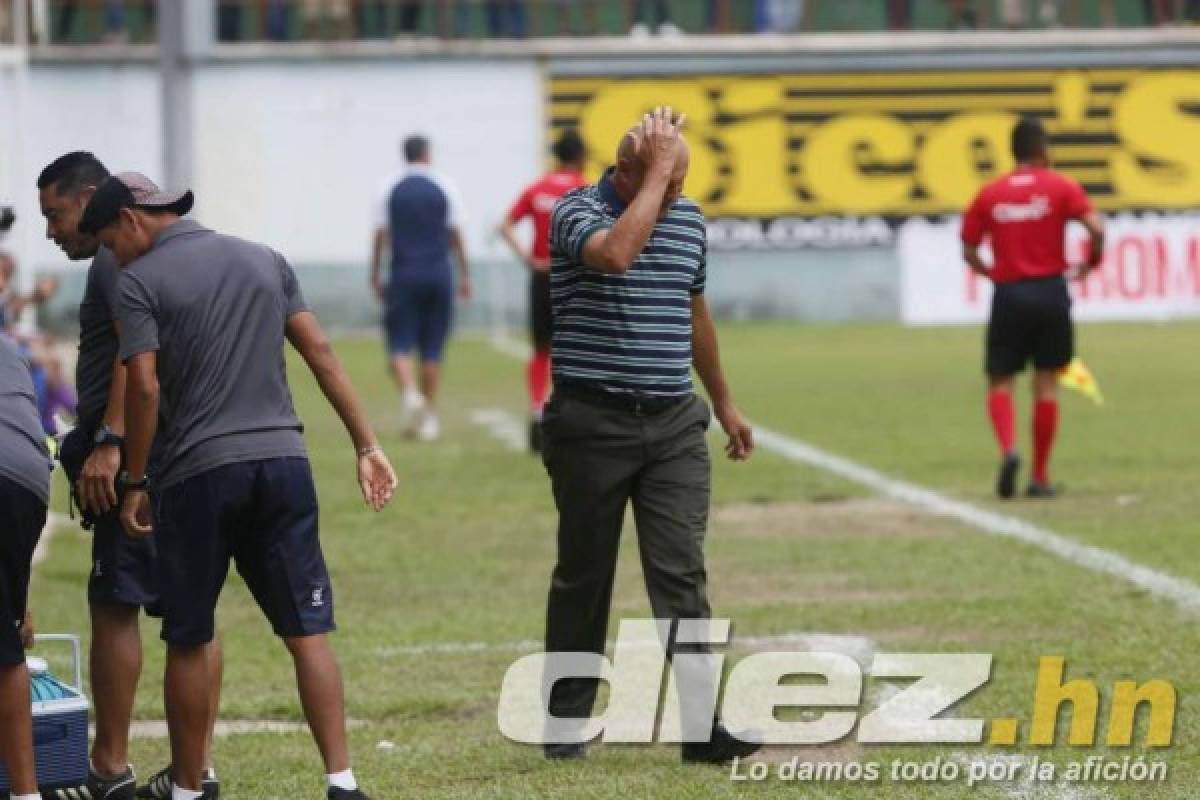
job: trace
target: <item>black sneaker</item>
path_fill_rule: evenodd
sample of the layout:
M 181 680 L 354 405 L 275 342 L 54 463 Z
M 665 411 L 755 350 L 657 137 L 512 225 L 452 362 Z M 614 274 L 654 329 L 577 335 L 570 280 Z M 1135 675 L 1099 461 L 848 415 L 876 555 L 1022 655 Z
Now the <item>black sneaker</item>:
M 762 744 L 741 739 L 731 733 L 721 724 L 714 725 L 712 736 L 708 742 L 696 743 L 683 743 L 682 748 L 682 759 L 684 763 L 713 764 L 724 764 L 736 758 L 743 758 L 759 751 Z
M 1035 481 L 1030 483 L 1026 491 L 1026 498 L 1045 499 L 1056 497 L 1061 491 L 1061 487 L 1048 483 L 1044 483 Z
M 337 787 L 330 787 L 327 792 L 327 800 L 371 800 L 361 789 L 348 790 Z
M 132 767 L 128 767 L 125 772 L 115 776 L 101 776 L 89 767 L 89 773 L 86 783 L 82 786 L 55 790 L 47 796 L 53 800 L 134 800 L 135 796 L 136 780 Z
M 544 755 L 546 759 L 554 761 L 561 761 L 585 759 L 587 755 L 587 746 L 582 743 L 566 743 L 564 744 L 547 744 L 543 746 Z
M 996 481 L 996 494 L 1003 499 L 1011 499 L 1016 494 L 1016 481 L 1021 461 L 1019 455 L 1015 452 L 1010 452 L 1003 458 Z
M 201 788 L 203 792 L 203 800 L 219 800 L 220 792 L 220 784 L 214 768 L 206 768 L 202 774 Z
M 151 777 L 145 785 L 137 789 L 136 796 L 139 800 L 170 800 L 173 786 L 173 781 L 171 775 L 171 766 L 168 765 Z M 205 800 L 218 800 L 220 793 L 220 785 L 215 772 L 212 768 L 206 768 L 202 775 L 201 789 Z

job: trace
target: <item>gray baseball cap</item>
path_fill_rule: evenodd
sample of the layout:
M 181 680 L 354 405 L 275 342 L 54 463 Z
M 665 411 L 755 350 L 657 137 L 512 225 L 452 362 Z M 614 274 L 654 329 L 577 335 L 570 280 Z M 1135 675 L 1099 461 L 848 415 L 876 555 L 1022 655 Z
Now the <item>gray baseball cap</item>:
M 163 191 L 145 175 L 135 172 L 123 172 L 111 176 L 101 183 L 87 205 L 79 225 L 80 232 L 93 235 L 117 219 L 122 208 L 136 208 L 154 211 L 163 211 L 183 215 L 190 211 L 194 203 L 194 195 L 190 189 L 175 193 Z

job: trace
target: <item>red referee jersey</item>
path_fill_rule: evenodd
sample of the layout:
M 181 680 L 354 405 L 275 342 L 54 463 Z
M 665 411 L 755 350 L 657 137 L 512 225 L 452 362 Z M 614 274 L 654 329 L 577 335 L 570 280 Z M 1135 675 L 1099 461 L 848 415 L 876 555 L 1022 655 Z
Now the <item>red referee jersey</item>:
M 549 261 L 550 256 L 550 246 L 549 241 L 552 212 L 557 201 L 566 193 L 572 189 L 586 185 L 587 181 L 580 172 L 564 169 L 551 172 L 524 190 L 508 213 L 509 222 L 515 223 L 529 216 L 533 217 L 535 234 L 532 250 L 533 259 Z
M 1083 188 L 1073 180 L 1046 168 L 1021 166 L 1013 172 L 984 186 L 965 213 L 962 222 L 961 239 L 967 245 L 978 246 L 986 237 L 990 240 L 994 261 L 991 274 L 996 284 L 1063 274 L 1068 267 L 1065 255 L 1065 232 L 1068 221 L 1081 217 L 1092 210 L 1092 205 Z

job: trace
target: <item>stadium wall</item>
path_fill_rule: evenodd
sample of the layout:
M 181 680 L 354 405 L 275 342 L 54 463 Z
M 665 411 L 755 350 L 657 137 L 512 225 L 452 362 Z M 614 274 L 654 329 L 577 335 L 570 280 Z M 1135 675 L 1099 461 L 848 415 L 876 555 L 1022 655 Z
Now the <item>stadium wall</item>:
M 563 126 L 579 126 L 592 145 L 594 174 L 628 119 L 654 97 L 669 100 L 690 112 L 696 156 L 689 192 L 703 200 L 713 222 L 709 296 L 721 317 L 806 320 L 902 320 L 915 324 L 976 322 L 986 310 L 986 288 L 968 285 L 958 264 L 954 213 L 982 179 L 1006 167 L 1005 126 L 1021 112 L 1042 115 L 1074 160 L 1067 165 L 1111 213 L 1124 213 L 1119 254 L 1087 307 L 1095 318 L 1165 318 L 1200 315 L 1200 251 L 1190 210 L 1200 204 L 1193 158 L 1154 138 L 1154 129 L 1191 141 L 1189 105 L 1200 100 L 1190 62 L 1199 59 L 1194 34 L 1122 34 L 1120 50 L 1098 33 L 1026 37 L 996 36 L 817 37 L 673 44 L 665 53 L 610 42 L 478 47 L 410 52 L 385 43 L 317 48 L 231 48 L 194 64 L 194 172 L 198 217 L 219 229 L 269 242 L 292 258 L 322 316 L 337 326 L 372 325 L 378 313 L 365 288 L 371 213 L 385 179 L 399 168 L 398 140 L 416 130 L 433 137 L 435 162 L 461 187 L 468 213 L 468 241 L 475 258 L 476 300 L 460 309 L 465 326 L 523 324 L 526 280 L 492 231 L 519 188 L 544 168 L 544 142 Z M 150 52 L 42 58 L 31 68 L 25 163 L 38 166 L 67 149 L 90 148 L 111 165 L 161 175 L 164 156 L 157 71 Z M 1153 209 L 1118 183 L 1118 161 L 1141 174 L 1143 195 L 1165 180 L 1167 202 Z M 41 271 L 66 269 L 59 252 L 43 240 L 34 251 L 33 267 Z M 67 271 L 68 285 L 54 311 L 68 319 L 81 276 Z M 38 217 L 32 193 L 16 193 L 26 225 Z

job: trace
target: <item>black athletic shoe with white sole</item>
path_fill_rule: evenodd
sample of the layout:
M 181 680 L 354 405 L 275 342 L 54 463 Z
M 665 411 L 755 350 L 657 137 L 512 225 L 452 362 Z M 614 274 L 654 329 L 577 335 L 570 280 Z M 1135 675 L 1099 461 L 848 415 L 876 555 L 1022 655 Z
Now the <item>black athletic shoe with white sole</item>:
M 348 790 L 337 787 L 330 787 L 327 792 L 327 800 L 371 800 L 361 789 Z
M 1000 498 L 1009 499 L 1015 495 L 1017 477 L 1020 465 L 1020 458 L 1017 453 L 1012 452 L 1005 455 L 999 470 L 996 483 L 996 493 Z
M 145 785 L 137 789 L 136 796 L 137 800 L 170 800 L 173 784 L 170 764 L 151 777 Z M 205 800 L 218 800 L 220 793 L 220 785 L 214 770 L 210 768 L 205 770 L 203 774 L 201 787 Z
M 708 764 L 723 764 L 731 761 L 735 758 L 743 758 L 761 750 L 762 744 L 740 738 L 729 731 L 722 724 L 717 723 L 708 742 L 682 744 L 682 759 L 683 763 Z
M 1056 497 L 1061 491 L 1061 487 L 1049 483 L 1031 482 L 1026 491 L 1026 497 L 1036 499 L 1047 499 Z
M 89 768 L 89 775 L 85 785 L 55 790 L 45 796 L 54 800 L 135 800 L 136 779 L 131 766 L 125 772 L 115 776 L 100 776 Z

